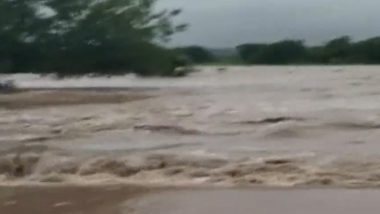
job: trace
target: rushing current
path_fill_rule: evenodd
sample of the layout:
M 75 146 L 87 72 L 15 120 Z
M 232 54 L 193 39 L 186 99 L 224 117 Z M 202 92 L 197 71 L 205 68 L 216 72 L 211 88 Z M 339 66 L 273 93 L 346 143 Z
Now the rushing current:
M 288 66 L 216 67 L 200 67 L 198 71 L 184 78 L 140 78 L 129 75 L 113 77 L 85 77 L 59 80 L 48 76 L 42 77 L 30 74 L 10 75 L 0 78 L 14 80 L 18 87 L 29 89 L 22 95 L 29 99 L 38 96 L 47 96 L 53 91 L 67 90 L 61 96 L 68 99 L 83 88 L 91 88 L 92 95 L 109 93 L 134 95 L 141 98 L 111 103 L 92 103 L 91 99 L 83 104 L 24 107 L 13 108 L 0 105 L 0 184 L 68 183 L 91 184 L 104 183 L 125 183 L 155 185 L 218 185 L 229 186 L 252 185 L 275 186 L 317 186 L 321 185 L 336 186 L 374 187 L 380 185 L 380 66 Z M 15 95 L 0 95 L 0 102 L 6 96 L 8 104 Z

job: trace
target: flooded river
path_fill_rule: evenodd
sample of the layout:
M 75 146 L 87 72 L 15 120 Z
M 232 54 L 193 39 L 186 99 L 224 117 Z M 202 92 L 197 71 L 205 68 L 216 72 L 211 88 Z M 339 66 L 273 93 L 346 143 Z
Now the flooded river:
M 0 184 L 52 183 L 117 183 L 163 185 L 270 186 L 313 186 L 378 187 L 380 183 L 380 66 L 259 66 L 255 67 L 205 67 L 185 78 L 155 78 L 143 79 L 132 76 L 126 76 L 107 78 L 93 77 L 59 80 L 27 74 L 1 77 L 5 79 L 13 79 L 19 87 L 29 89 L 14 95 L 0 95 L 0 129 Z

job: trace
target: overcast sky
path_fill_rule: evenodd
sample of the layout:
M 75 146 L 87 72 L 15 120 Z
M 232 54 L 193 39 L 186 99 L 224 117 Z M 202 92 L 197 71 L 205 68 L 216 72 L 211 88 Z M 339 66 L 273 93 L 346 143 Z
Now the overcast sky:
M 191 24 L 189 30 L 174 37 L 172 43 L 174 45 L 188 45 L 193 44 L 204 45 L 210 47 L 233 47 L 239 44 L 247 42 L 271 42 L 287 38 L 290 39 L 303 39 L 309 44 L 319 44 L 338 36 L 347 35 L 352 36 L 355 40 L 380 35 L 380 0 L 158 0 L 159 7 L 172 8 L 182 8 L 184 11 L 177 20 Z

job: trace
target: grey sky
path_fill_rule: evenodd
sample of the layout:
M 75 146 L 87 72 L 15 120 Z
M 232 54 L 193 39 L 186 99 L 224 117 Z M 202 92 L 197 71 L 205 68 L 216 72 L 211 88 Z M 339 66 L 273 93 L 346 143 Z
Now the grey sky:
M 178 35 L 173 38 L 172 45 L 184 45 L 195 44 L 204 45 L 210 47 L 232 47 L 245 42 L 269 42 L 287 38 L 296 39 L 302 39 L 306 40 L 308 44 L 318 44 L 338 36 L 351 35 L 355 40 L 380 35 L 380 1 L 376 0 L 257 0 L 159 0 L 159 7 L 174 8 L 183 8 L 184 12 L 177 20 L 191 24 L 190 29 L 186 32 Z

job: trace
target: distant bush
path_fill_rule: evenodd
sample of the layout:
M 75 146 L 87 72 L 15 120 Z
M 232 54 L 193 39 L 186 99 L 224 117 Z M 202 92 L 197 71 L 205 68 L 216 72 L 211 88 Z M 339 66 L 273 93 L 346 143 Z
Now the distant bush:
M 189 47 L 185 47 L 177 48 L 177 51 L 181 54 L 190 62 L 198 64 L 205 63 L 209 63 L 214 61 L 216 59 L 215 58 L 211 52 L 205 48 L 204 47 L 196 46 L 187 46 Z
M 260 63 L 261 59 L 260 60 L 262 52 L 266 49 L 268 45 L 266 44 L 244 44 L 237 47 L 238 52 L 242 60 L 243 60 L 248 63 Z
M 237 48 L 243 60 L 249 63 L 260 64 L 281 64 L 298 63 L 303 62 L 306 54 L 306 49 L 301 41 L 284 40 L 286 41 L 277 42 L 272 44 L 250 44 L 242 45 Z

